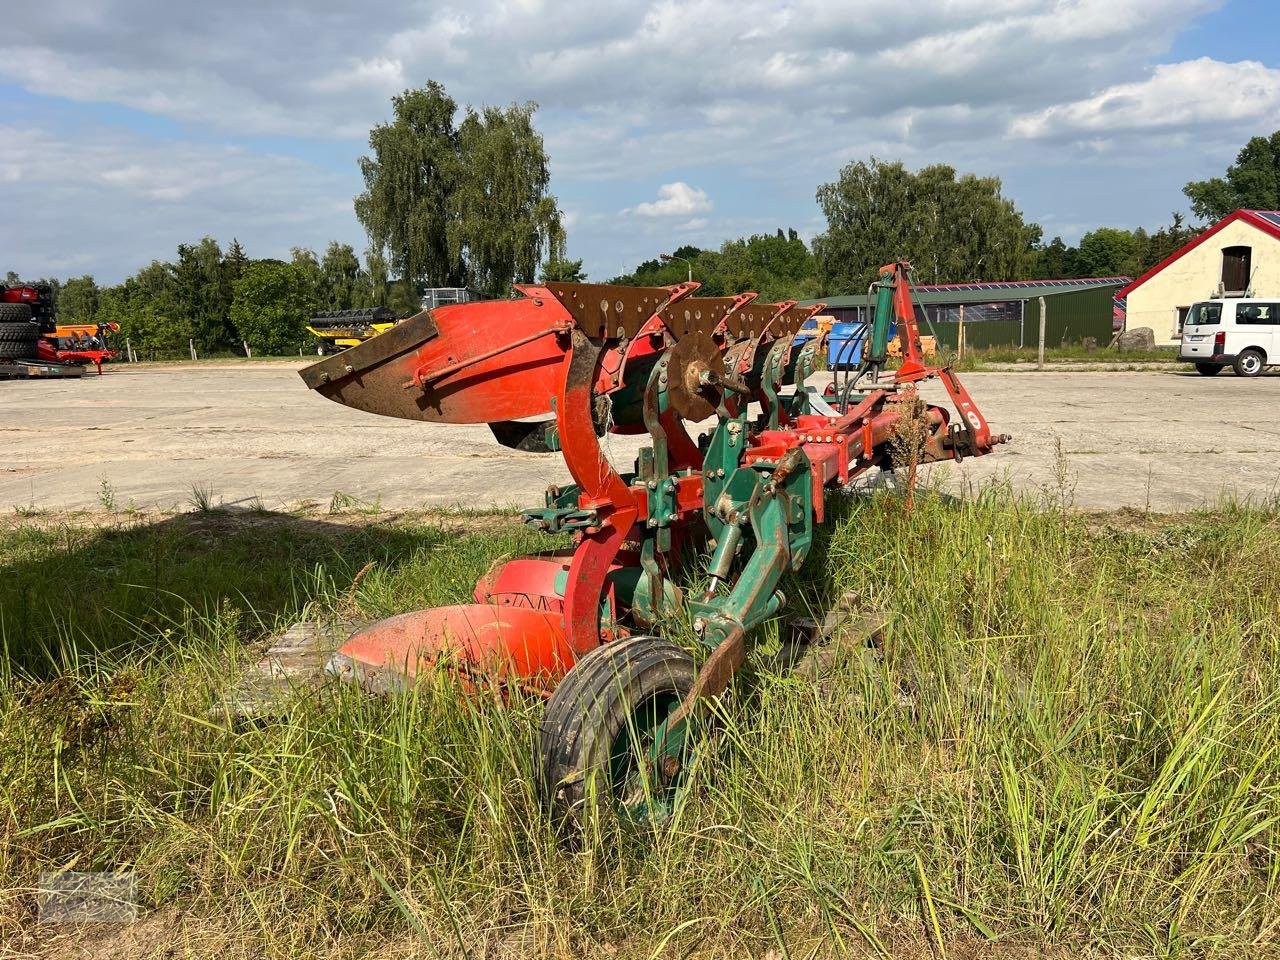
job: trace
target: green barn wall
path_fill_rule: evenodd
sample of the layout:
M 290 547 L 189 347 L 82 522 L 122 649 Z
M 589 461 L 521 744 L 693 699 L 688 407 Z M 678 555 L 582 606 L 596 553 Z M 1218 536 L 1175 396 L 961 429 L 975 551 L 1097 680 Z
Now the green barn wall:
M 1047 313 L 1045 339 L 1047 347 L 1079 343 L 1086 337 L 1093 337 L 1101 344 L 1107 344 L 1112 336 L 1113 314 L 1113 296 L 1118 286 L 1109 286 L 1063 291 L 1045 294 Z M 1018 346 L 1033 348 L 1038 344 L 1040 312 L 1039 297 L 1029 295 L 1022 310 L 1023 320 L 965 321 L 966 344 L 972 349 Z M 942 345 L 955 349 L 958 337 L 958 324 L 953 321 L 929 323 L 924 314 L 924 306 L 932 313 L 935 306 L 957 309 L 956 297 L 939 297 L 936 293 L 924 293 L 917 298 L 917 316 L 922 334 L 936 336 Z M 842 297 L 825 311 L 840 321 L 854 321 L 865 314 L 866 307 L 864 298 Z M 997 302 L 1010 302 L 1017 306 L 1018 300 Z
M 1068 292 L 1045 298 L 1047 314 L 1045 341 L 1047 346 L 1057 346 L 1064 343 L 1078 344 L 1086 337 L 1094 337 L 1102 346 L 1110 341 L 1113 330 L 1113 290 L 1108 287 Z M 1038 330 L 1040 311 L 1038 300 L 1028 301 L 1026 313 L 1026 346 L 1038 345 Z

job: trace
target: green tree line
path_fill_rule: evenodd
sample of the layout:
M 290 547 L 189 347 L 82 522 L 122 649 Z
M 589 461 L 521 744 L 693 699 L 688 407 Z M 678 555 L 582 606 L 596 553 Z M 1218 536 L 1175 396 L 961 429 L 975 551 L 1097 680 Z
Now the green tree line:
M 725 242 L 718 250 L 706 250 L 688 245 L 677 248 L 665 259 L 654 259 L 643 262 L 632 273 L 613 278 L 610 282 L 631 285 L 669 285 L 687 280 L 691 267 L 693 279 L 701 283 L 700 295 L 721 296 L 749 290 L 756 291 L 764 300 L 799 299 L 819 296 L 818 274 L 814 255 L 794 229 L 786 230 L 778 229 L 776 233 L 755 235 Z
M 321 256 L 308 248 L 293 248 L 291 260 L 249 258 L 235 239 L 225 251 L 214 238 L 206 237 L 195 243 L 179 245 L 173 261 L 154 261 L 119 284 L 100 287 L 92 276 L 34 282 L 48 283 L 60 324 L 117 323 L 139 357 L 158 358 L 186 355 L 189 341 L 203 354 L 241 352 L 245 342 L 256 352 L 282 354 L 310 348 L 313 342 L 304 327 L 316 312 L 390 304 L 407 313 L 416 310 L 414 292 L 407 283 L 389 280 L 384 260 L 374 254 L 363 265 L 351 245 L 332 241 Z M 9 283 L 18 283 L 17 275 L 9 274 Z
M 817 198 L 828 226 L 807 246 L 794 229 L 728 241 L 715 250 L 685 245 L 664 256 L 642 262 L 631 272 L 615 277 L 613 283 L 668 286 L 692 276 L 709 296 L 754 289 L 764 300 L 805 299 L 861 292 L 875 277 L 877 267 L 900 258 L 912 261 L 920 283 L 943 283 L 1140 275 L 1197 234 L 1176 211 L 1168 224 L 1153 232 L 1101 226 L 1084 234 L 1076 246 L 1067 245 L 1060 236 L 1044 243 L 1042 227 L 1029 221 L 1003 193 L 999 178 L 958 174 L 951 166 L 931 165 L 913 173 L 901 163 L 873 159 L 848 163 L 836 180 L 818 187 Z

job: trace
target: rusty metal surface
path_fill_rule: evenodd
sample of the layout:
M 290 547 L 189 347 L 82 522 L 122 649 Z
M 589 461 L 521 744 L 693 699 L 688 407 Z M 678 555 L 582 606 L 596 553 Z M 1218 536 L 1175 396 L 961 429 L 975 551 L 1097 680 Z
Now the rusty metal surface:
M 731 376 L 738 377 L 750 371 L 750 359 L 754 351 L 754 341 L 744 339 L 736 342 L 725 351 L 724 360 L 726 371 Z
M 430 311 L 423 311 L 358 345 L 302 369 L 299 374 L 309 388 L 320 390 L 334 382 L 363 373 L 395 357 L 414 349 L 439 334 Z
M 777 303 L 753 303 L 745 307 L 730 318 L 728 326 L 730 333 L 736 338 L 753 338 L 762 336 L 766 330 L 772 330 L 778 326 L 779 319 L 794 305 L 795 301 L 784 301 Z
M 824 305 L 813 307 L 797 306 L 793 300 L 778 303 L 762 304 L 751 303 L 729 318 L 728 329 L 735 339 L 759 337 L 766 334 L 779 338 L 797 333 L 805 321 L 818 312 Z
M 685 283 L 667 287 L 638 287 L 598 284 L 549 283 L 541 287 L 523 286 L 516 288 L 528 296 L 538 296 L 545 292 L 559 300 L 580 328 L 592 338 L 615 339 L 634 337 L 650 316 L 658 313 L 677 339 L 695 332 L 713 334 L 722 321 L 735 340 L 768 334 L 780 337 L 796 333 L 807 319 L 822 307 L 798 307 L 794 300 L 771 303 L 753 303 L 755 294 L 746 293 L 722 297 L 691 297 L 700 284 Z
M 680 298 L 689 296 L 699 285 L 695 283 L 685 283 L 667 287 L 643 287 L 603 284 L 547 283 L 544 288 L 562 304 L 582 331 L 593 339 L 608 339 L 634 336 L 649 318 Z
M 724 692 L 746 659 L 745 632 L 739 627 L 735 627 L 705 661 L 696 678 L 693 686 L 682 702 L 667 717 L 667 729 L 672 730 L 692 715 L 702 701 L 716 697 Z
M 687 297 L 671 304 L 664 308 L 661 315 L 667 326 L 678 339 L 692 333 L 701 333 L 710 334 L 741 301 L 741 296 L 728 296 L 726 297 Z
M 720 396 L 718 385 L 724 377 L 725 364 L 717 345 L 706 332 L 698 331 L 683 336 L 669 351 L 667 373 L 669 394 L 672 407 L 684 419 L 690 422 L 699 422 L 716 412 Z
M 772 303 L 751 303 L 729 317 L 728 330 L 733 339 L 747 339 L 759 336 L 772 318 L 776 316 L 783 305 Z
M 365 623 L 344 621 L 329 622 L 303 621 L 291 626 L 274 640 L 264 655 L 247 669 L 209 711 L 211 717 L 251 718 L 275 716 L 287 709 L 298 691 L 323 682 L 326 664 L 352 633 L 363 628 Z

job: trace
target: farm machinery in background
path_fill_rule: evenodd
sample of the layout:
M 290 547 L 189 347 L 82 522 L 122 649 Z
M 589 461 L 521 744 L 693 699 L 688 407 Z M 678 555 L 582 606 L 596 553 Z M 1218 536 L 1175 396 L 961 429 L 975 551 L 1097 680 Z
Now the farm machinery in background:
M 323 356 L 345 350 L 388 330 L 399 321 L 395 313 L 386 306 L 321 312 L 312 317 L 306 329 L 317 339 L 316 353 Z M 430 310 L 443 305 L 470 302 L 479 298 L 474 292 L 464 288 L 426 288 L 421 299 L 423 310 Z
M 119 325 L 113 322 L 86 324 L 57 324 L 52 334 L 44 336 L 37 342 L 38 357 L 47 361 L 82 365 L 93 364 L 101 375 L 103 362 L 117 358 L 118 352 L 110 347 L 107 342 L 108 335 L 119 332 Z
M 875 322 L 860 364 L 825 392 L 807 383 L 826 338 L 810 321 L 822 308 L 756 301 L 756 294 L 698 298 L 696 282 L 656 287 L 555 283 L 516 286 L 519 298 L 429 309 L 338 355 L 301 370 L 305 384 L 332 400 L 372 413 L 437 423 L 489 424 L 502 444 L 561 452 L 574 483 L 547 489 L 544 503 L 522 515 L 537 529 L 571 538 L 563 551 L 500 561 L 476 585 L 474 602 L 401 614 L 357 630 L 330 661 L 329 672 L 373 690 L 395 689 L 437 670 L 449 670 L 470 690 L 492 687 L 546 697 L 539 756 L 539 792 L 556 819 L 574 821 L 590 798 L 605 797 L 630 818 L 660 819 L 669 808 L 687 769 L 692 723 L 707 700 L 722 693 L 745 660 L 750 633 L 783 610 L 782 578 L 802 565 L 827 514 L 825 496 L 873 467 L 892 468 L 901 437 L 915 435 L 915 464 L 982 456 L 1001 443 L 951 368 L 925 365 L 905 262 L 880 271 Z M 605 433 L 649 435 L 632 472 L 619 472 L 604 455 L 599 440 Z M 708 654 L 699 670 L 688 651 L 656 634 L 672 622 L 685 622 Z M 923 403 L 916 387 L 931 378 L 941 381 L 955 411 Z M 905 347 L 901 365 L 886 371 L 889 331 L 895 322 Z
M 117 353 L 108 346 L 106 336 L 119 330 L 117 323 L 58 325 L 48 288 L 42 285 L 16 285 L 0 288 L 0 377 L 77 377 L 83 374 L 85 365 L 94 364 L 101 375 L 103 361 L 116 358 Z
M 391 329 L 397 321 L 395 314 L 386 307 L 322 312 L 312 317 L 307 327 L 308 332 L 317 338 L 316 354 L 323 356 L 356 346 L 372 337 Z

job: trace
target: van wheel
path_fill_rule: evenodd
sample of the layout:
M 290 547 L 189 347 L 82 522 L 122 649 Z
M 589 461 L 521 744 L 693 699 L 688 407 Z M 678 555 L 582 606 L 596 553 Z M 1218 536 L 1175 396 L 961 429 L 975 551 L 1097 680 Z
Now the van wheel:
M 1236 375 L 1243 377 L 1255 377 L 1261 374 L 1265 365 L 1264 356 L 1260 351 L 1250 348 L 1241 352 L 1234 361 L 1233 368 Z
M 1223 368 L 1221 364 L 1205 363 L 1196 363 L 1195 368 L 1200 375 L 1208 377 L 1214 376 L 1221 372 Z

